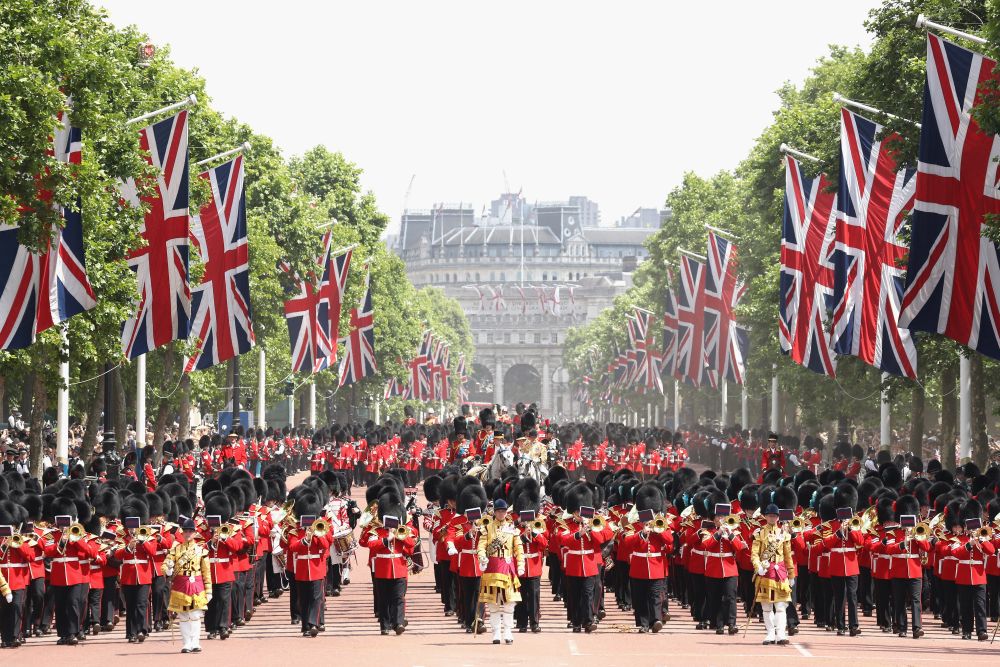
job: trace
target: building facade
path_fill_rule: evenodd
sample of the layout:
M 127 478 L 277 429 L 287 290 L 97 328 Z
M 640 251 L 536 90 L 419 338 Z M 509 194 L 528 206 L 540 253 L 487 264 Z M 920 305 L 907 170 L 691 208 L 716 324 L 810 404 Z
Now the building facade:
M 408 277 L 418 289 L 432 285 L 460 302 L 470 322 L 476 349 L 468 387 L 471 402 L 507 404 L 537 402 L 544 414 L 557 417 L 576 416 L 568 375 L 563 367 L 562 352 L 568 328 L 584 324 L 612 305 L 613 299 L 630 287 L 635 266 L 649 255 L 644 243 L 656 228 L 601 228 L 583 224 L 599 220 L 597 204 L 581 196 L 562 202 L 539 202 L 529 205 L 517 193 L 506 193 L 491 203 L 489 215 L 475 219 L 472 204 L 442 205 L 428 211 L 408 211 L 402 216 L 400 232 L 392 247 L 405 263 Z

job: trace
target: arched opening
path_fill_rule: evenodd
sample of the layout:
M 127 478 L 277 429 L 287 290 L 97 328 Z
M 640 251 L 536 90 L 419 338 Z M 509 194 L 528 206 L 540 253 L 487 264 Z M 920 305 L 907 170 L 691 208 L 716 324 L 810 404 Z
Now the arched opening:
M 472 372 L 467 383 L 468 397 L 469 401 L 474 402 L 492 402 L 494 398 L 494 382 L 492 372 L 485 366 L 478 363 L 473 363 Z
M 523 364 L 516 364 L 508 369 L 504 376 L 503 391 L 505 401 L 512 405 L 518 402 L 528 403 L 541 401 L 541 375 L 532 365 Z

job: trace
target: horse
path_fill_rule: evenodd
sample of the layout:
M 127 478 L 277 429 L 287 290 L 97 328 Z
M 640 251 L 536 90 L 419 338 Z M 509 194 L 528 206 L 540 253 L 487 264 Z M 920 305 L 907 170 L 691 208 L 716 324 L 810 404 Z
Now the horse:
M 542 461 L 533 459 L 532 457 L 522 453 L 517 463 L 518 474 L 519 478 L 529 478 L 533 479 L 542 485 L 548 474 L 548 466 Z
M 506 471 L 515 464 L 515 457 L 512 448 L 508 446 L 502 446 L 496 448 L 494 455 L 482 473 L 480 478 L 483 482 L 490 480 L 503 478 Z

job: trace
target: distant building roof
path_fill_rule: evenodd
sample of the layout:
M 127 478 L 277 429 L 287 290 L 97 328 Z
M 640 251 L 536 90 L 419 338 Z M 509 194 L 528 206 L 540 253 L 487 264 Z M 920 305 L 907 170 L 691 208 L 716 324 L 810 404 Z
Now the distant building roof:
M 646 239 L 658 230 L 647 228 L 584 228 L 583 233 L 589 244 L 604 245 L 641 245 Z

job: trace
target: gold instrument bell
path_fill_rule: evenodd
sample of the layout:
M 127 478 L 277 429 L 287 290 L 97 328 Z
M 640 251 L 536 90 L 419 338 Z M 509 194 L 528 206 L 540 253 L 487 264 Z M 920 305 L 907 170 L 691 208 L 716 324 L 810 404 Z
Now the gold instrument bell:
M 493 521 L 489 516 L 484 515 L 474 523 L 479 528 L 481 532 L 488 532 L 489 528 Z
M 661 514 L 657 514 L 647 525 L 650 531 L 657 533 L 663 533 L 669 528 L 665 517 Z
M 532 534 L 537 535 L 541 534 L 546 532 L 546 525 L 544 520 L 537 518 L 531 522 L 530 527 Z
M 913 539 L 921 541 L 929 539 L 931 535 L 931 531 L 930 524 L 926 522 L 920 522 L 914 526 L 912 534 Z
M 792 532 L 800 532 L 806 530 L 808 526 L 808 522 L 801 516 L 795 516 L 789 523 L 789 527 Z
M 233 534 L 233 527 L 230 523 L 225 523 L 215 528 L 214 536 L 221 540 L 228 540 Z M 143 530 L 140 527 L 139 531 Z M 137 535 L 138 538 L 138 532 Z
M 861 516 L 855 514 L 848 523 L 849 531 L 859 531 L 864 529 L 864 522 Z
M 984 525 L 975 532 L 975 536 L 980 540 L 988 540 L 992 539 L 993 533 L 993 529 L 988 525 Z
M 309 526 L 309 533 L 313 536 L 321 538 L 328 534 L 331 529 L 331 526 L 329 521 L 323 518 L 318 518 Z
M 399 526 L 395 529 L 395 538 L 399 540 L 404 540 L 410 537 L 410 529 L 409 525 L 404 524 Z
M 603 531 L 607 524 L 606 520 L 603 516 L 595 515 L 590 521 L 590 529 L 595 532 L 599 532 Z
M 74 523 L 68 527 L 67 533 L 68 541 L 73 542 L 80 540 L 86 535 L 86 529 L 81 523 Z
M 741 522 L 740 518 L 734 514 L 730 514 L 726 516 L 722 524 L 731 530 L 736 530 L 739 526 Z

